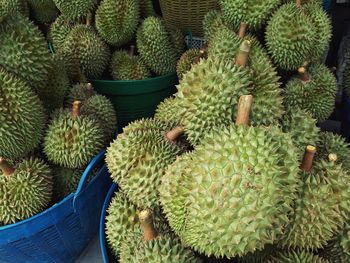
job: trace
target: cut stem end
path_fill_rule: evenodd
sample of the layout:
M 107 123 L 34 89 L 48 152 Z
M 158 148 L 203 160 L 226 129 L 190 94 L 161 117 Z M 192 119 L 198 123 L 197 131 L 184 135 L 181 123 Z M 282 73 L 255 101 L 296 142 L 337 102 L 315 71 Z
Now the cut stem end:
M 79 117 L 81 115 L 80 111 L 81 107 L 81 101 L 74 101 L 72 105 L 72 111 L 71 113 L 73 118 Z
M 240 46 L 239 52 L 236 57 L 236 65 L 244 67 L 247 65 L 250 51 L 251 49 L 251 41 L 249 40 L 244 40 Z
M 308 145 L 306 148 L 304 155 L 303 161 L 300 167 L 301 170 L 305 172 L 309 172 L 312 168 L 313 164 L 313 162 L 316 152 L 316 147 L 312 146 L 313 145 Z
M 3 157 L 0 157 L 0 168 L 5 176 L 10 176 L 15 172 L 15 168 L 10 165 Z
M 151 210 L 150 209 L 146 209 L 146 210 L 141 211 L 139 215 L 139 219 L 141 226 L 143 230 L 144 235 L 143 237 L 145 241 L 149 241 L 154 239 L 156 238 L 158 234 L 154 227 L 153 220 L 153 214 Z
M 236 120 L 236 125 L 243 125 L 248 126 L 250 117 L 250 113 L 253 101 L 253 96 L 251 95 L 244 95 L 240 97 L 238 105 L 238 110 Z
M 184 128 L 180 126 L 178 126 L 173 129 L 167 132 L 165 136 L 168 141 L 175 142 L 180 136 L 184 134 Z

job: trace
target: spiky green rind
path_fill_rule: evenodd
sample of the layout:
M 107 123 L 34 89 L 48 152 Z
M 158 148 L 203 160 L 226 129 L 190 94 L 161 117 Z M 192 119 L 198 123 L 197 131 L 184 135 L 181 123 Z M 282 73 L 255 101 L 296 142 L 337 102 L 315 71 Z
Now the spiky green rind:
M 179 78 L 181 80 L 183 75 L 188 72 L 191 68 L 193 64 L 198 63 L 200 59 L 202 56 L 200 50 L 201 49 L 190 49 L 183 53 L 182 55 L 178 61 L 177 64 L 176 71 Z
M 30 159 L 22 161 L 15 166 L 15 172 L 9 176 L 4 176 L 0 170 L 0 189 L 2 194 L 0 200 L 0 225 L 5 225 L 14 223 L 28 218 L 44 210 L 48 205 L 51 200 L 53 184 L 53 180 L 50 168 L 41 159 L 30 158 Z
M 26 83 L 0 67 L 0 118 L 1 122 L 0 131 L 0 156 L 9 159 L 17 159 L 26 155 L 35 148 L 37 147 L 42 137 L 46 118 L 44 113 L 44 109 L 41 102 L 37 96 Z
M 97 79 L 101 77 L 104 71 L 109 63 L 110 57 L 110 52 L 109 48 L 103 41 L 96 32 L 91 26 L 81 25 L 76 25 L 70 32 L 66 38 L 61 50 L 62 54 L 66 61 L 66 67 L 68 72 L 72 72 L 72 75 L 78 76 L 80 72 L 90 79 Z
M 292 251 L 280 252 L 278 256 L 272 257 L 273 258 L 267 262 L 269 263 L 330 263 L 328 260 L 324 259 L 319 256 L 312 253 L 312 252 L 305 251 L 301 250 L 303 251 Z
M 318 146 L 318 148 L 317 157 L 323 159 L 327 159 L 329 154 L 336 154 L 338 158 L 337 162 L 342 164 L 344 168 L 350 171 L 350 164 L 349 160 L 350 152 L 349 144 L 346 142 L 344 138 L 339 135 L 329 132 L 322 132 L 320 135 L 320 140 Z
M 73 21 L 65 18 L 63 14 L 57 17 L 57 19 L 51 24 L 50 29 L 48 35 L 49 39 L 52 43 L 54 47 L 56 50 L 61 49 L 66 38 L 70 32 L 75 26 L 78 23 Z
M 51 60 L 46 41 L 42 34 L 36 26 L 26 18 L 19 14 L 15 14 L 10 16 L 0 24 L 0 63 L 2 67 L 26 81 L 31 86 L 38 91 L 42 88 L 45 87 L 51 65 Z
M 248 64 L 246 69 L 249 73 L 249 77 L 252 83 L 249 89 L 249 94 L 253 94 L 254 100 L 251 112 L 251 123 L 254 125 L 275 125 L 282 116 L 284 111 L 279 79 L 276 70 L 273 66 L 267 54 L 256 39 L 248 35 L 246 39 L 251 41 L 251 50 L 249 56 Z M 236 35 L 230 30 L 226 28 L 221 28 L 215 35 L 209 44 L 208 52 L 208 56 L 228 61 L 233 61 L 238 53 L 239 52 L 239 48 L 243 40 Z
M 58 15 L 59 11 L 56 6 L 53 0 L 26 0 L 28 1 L 31 12 L 34 19 L 40 22 L 47 23 L 54 21 Z
M 249 253 L 243 257 L 240 257 L 236 258 L 237 262 L 240 263 L 266 263 L 271 257 L 277 255 L 275 254 L 279 253 L 280 249 L 274 245 L 267 245 L 263 250 L 257 251 L 253 253 Z
M 155 119 L 159 120 L 163 122 L 169 122 L 169 121 L 175 124 L 176 125 L 180 125 L 183 112 L 183 110 L 181 106 L 182 100 L 177 97 L 171 97 L 166 99 L 158 105 L 155 115 Z
M 81 110 L 82 115 L 88 116 L 91 118 L 96 119 L 103 131 L 103 136 L 106 145 L 114 138 L 117 127 L 117 119 L 116 112 L 113 105 L 109 99 L 102 95 L 95 95 L 84 101 Z
M 103 147 L 104 138 L 103 136 L 103 132 L 99 125 L 96 121 L 85 116 L 72 117 L 71 113 L 67 114 L 62 113 L 49 124 L 44 143 L 44 151 L 49 160 L 54 164 L 68 168 L 84 168 L 91 160 Z
M 156 12 L 155 12 L 152 0 L 139 0 L 141 15 L 144 18 L 151 16 L 157 16 Z
M 29 12 L 26 0 L 1 0 L 0 3 L 0 22 L 4 20 L 7 16 L 12 15 L 17 13 L 21 13 L 26 16 L 30 15 L 29 14 Z
M 123 243 L 122 248 L 123 248 L 120 255 L 120 263 L 139 263 L 143 262 L 156 263 L 162 262 L 173 263 L 201 263 L 202 261 L 194 255 L 194 253 L 188 248 L 182 245 L 180 239 L 171 234 L 166 235 L 161 235 L 154 239 L 150 241 L 144 241 L 140 236 L 134 235 L 129 238 Z
M 319 250 L 319 255 L 333 263 L 348 263 L 350 259 L 350 255 L 349 253 L 345 253 L 339 241 L 340 241 L 338 236 L 336 238 L 328 242 L 326 246 L 320 252 Z
M 248 94 L 248 88 L 250 84 L 248 72 L 228 61 L 224 61 L 213 58 L 206 60 L 202 60 L 197 64 L 192 66 L 192 68 L 188 73 L 184 75 L 182 80 L 177 87 L 178 89 L 177 97 L 182 100 L 183 114 L 181 122 L 184 128 L 190 142 L 194 145 L 199 144 L 204 135 L 209 131 L 216 127 L 223 125 L 229 125 L 233 122 L 235 113 L 235 108 L 241 95 Z
M 341 229 L 344 224 L 349 211 L 350 194 L 348 190 L 349 184 L 349 176 L 341 166 L 331 162 L 327 162 L 322 160 L 314 165 L 313 169 L 309 173 L 300 172 L 300 176 L 303 181 L 299 188 L 299 196 L 295 202 L 294 212 L 282 238 L 281 243 L 284 247 L 296 249 L 316 250 L 325 246 L 330 239 Z
M 117 51 L 113 54 L 112 58 L 110 68 L 111 66 L 111 72 L 113 79 L 118 80 L 140 80 L 148 78 L 151 76 L 151 73 L 144 64 L 139 58 L 138 56 L 130 55 L 125 51 Z
M 304 14 L 302 9 L 297 7 L 294 3 L 284 5 L 275 13 L 270 21 L 269 21 L 266 32 L 266 42 L 267 48 L 272 57 L 273 60 L 278 67 L 287 70 L 294 70 L 300 67 L 304 64 L 305 60 L 310 59 L 310 55 L 315 47 L 317 34 L 316 33 L 317 31 L 312 21 L 308 16 Z
M 159 18 L 153 17 L 149 17 L 144 20 L 137 33 L 137 45 L 139 53 L 141 58 L 148 67 L 158 75 L 163 75 L 172 73 L 176 72 L 176 67 L 177 55 L 169 36 L 163 21 Z
M 255 0 L 251 1 L 233 0 L 219 0 L 224 19 L 229 23 L 238 26 L 242 21 L 248 24 L 250 30 L 254 31 L 260 29 L 265 22 L 269 19 L 272 12 L 279 6 L 280 2 L 279 0 L 267 0 L 263 1 Z
M 84 103 L 87 100 L 92 96 L 96 95 L 96 91 L 92 90 L 91 91 L 87 89 L 87 84 L 85 83 L 78 83 L 80 84 L 73 85 L 73 87 L 69 90 L 66 101 L 66 105 L 69 107 L 71 106 L 74 101 L 80 101 Z
M 283 119 L 282 124 L 283 131 L 290 134 L 293 140 L 295 145 L 299 148 L 299 153 L 301 159 L 306 146 L 309 145 L 317 146 L 320 140 L 320 129 L 316 125 L 316 120 L 312 118 L 310 114 L 304 111 L 299 109 L 295 109 L 295 110 L 286 114 Z
M 98 1 L 94 0 L 69 0 L 71 1 L 63 0 L 53 0 L 57 7 L 61 12 L 64 16 L 71 20 L 76 20 L 74 19 L 82 18 L 87 16 L 89 12 L 93 11 Z
M 314 118 L 320 121 L 327 119 L 333 112 L 335 105 L 335 99 L 337 91 L 337 84 L 334 76 L 327 67 L 321 64 L 315 64 L 308 70 L 310 78 L 310 82 L 305 82 L 298 78 L 294 78 L 287 83 L 285 90 L 285 101 L 286 107 L 292 110 L 296 107 L 303 109 L 311 113 Z
M 223 27 L 225 28 L 225 27 L 231 30 L 237 31 L 238 30 L 238 26 L 237 25 L 235 26 L 231 24 L 224 20 L 224 19 L 221 12 L 217 10 L 210 10 L 205 16 L 203 20 L 203 25 L 204 37 L 208 43 L 216 33 L 217 32 Z
M 348 223 L 347 223 L 341 235 L 340 240 L 340 244 L 343 250 L 346 254 L 348 254 L 350 260 L 350 224 Z
M 64 198 L 75 191 L 76 190 L 84 171 L 83 169 L 72 169 L 61 167 L 56 167 L 53 169 L 54 173 L 54 196 L 56 197 L 60 200 Z
M 248 128 L 232 126 L 228 127 L 219 127 L 213 132 L 208 134 L 199 146 L 190 154 L 180 159 L 171 166 L 164 177 L 160 191 L 160 195 L 164 210 L 171 226 L 180 237 L 186 246 L 190 246 L 199 252 L 209 256 L 221 257 L 225 256 L 230 258 L 263 249 L 265 245 L 273 243 L 278 235 L 282 234 L 284 225 L 288 222 L 287 214 L 292 211 L 291 204 L 296 191 L 298 165 L 296 152 L 288 135 L 283 134 L 274 129 L 268 130 L 261 128 Z
M 138 23 L 139 23 L 140 13 L 139 1 L 133 0 L 102 0 L 96 12 L 96 28 L 99 33 L 104 40 L 109 44 L 115 46 L 121 46 L 128 43 L 134 36 Z
M 176 59 L 179 59 L 186 49 L 185 37 L 184 36 L 181 30 L 177 28 L 168 26 L 167 29 L 167 30 L 169 37 L 170 40 L 173 45 L 174 51 L 175 49 Z

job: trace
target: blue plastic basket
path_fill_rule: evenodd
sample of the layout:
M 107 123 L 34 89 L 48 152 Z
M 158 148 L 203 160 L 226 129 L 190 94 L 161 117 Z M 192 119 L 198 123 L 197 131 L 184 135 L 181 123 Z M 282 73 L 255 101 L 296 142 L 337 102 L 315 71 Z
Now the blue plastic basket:
M 0 263 L 67 263 L 74 262 L 97 232 L 98 230 L 100 214 L 104 200 L 108 190 L 112 184 L 106 165 L 104 164 L 97 174 L 89 183 L 88 181 L 89 175 L 95 167 L 104 162 L 104 150 L 94 158 L 88 166 L 83 174 L 76 192 L 69 195 L 63 200 L 41 213 L 26 220 L 10 225 L 0 227 Z

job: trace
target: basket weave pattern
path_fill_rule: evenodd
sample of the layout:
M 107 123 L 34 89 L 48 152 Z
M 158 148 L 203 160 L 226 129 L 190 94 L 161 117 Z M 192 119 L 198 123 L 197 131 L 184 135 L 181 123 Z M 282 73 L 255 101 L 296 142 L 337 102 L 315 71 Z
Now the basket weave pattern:
M 160 4 L 163 16 L 165 23 L 169 26 L 174 26 L 179 28 L 185 33 L 191 31 L 193 35 L 199 37 L 203 35 L 202 21 L 207 12 L 213 9 L 218 9 L 218 0 L 160 0 Z

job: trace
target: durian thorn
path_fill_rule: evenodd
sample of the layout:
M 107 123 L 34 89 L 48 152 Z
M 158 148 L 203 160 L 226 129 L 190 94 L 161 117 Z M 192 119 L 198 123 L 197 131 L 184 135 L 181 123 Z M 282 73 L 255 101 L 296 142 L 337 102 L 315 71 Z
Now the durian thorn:
M 87 83 L 86 86 L 87 93 L 88 97 L 92 97 L 93 95 L 94 90 L 92 84 L 93 83 Z
M 251 47 L 251 41 L 249 40 L 244 40 L 240 46 L 239 52 L 236 57 L 236 65 L 244 67 L 247 65 L 248 60 Z
M 153 219 L 153 212 L 149 209 L 145 209 L 139 213 L 139 219 L 141 226 L 143 230 L 143 238 L 145 241 L 149 241 L 155 239 L 158 235 L 158 234 L 154 226 Z
M 15 168 L 10 165 L 5 159 L 6 158 L 0 157 L 0 168 L 5 176 L 10 176 L 15 172 Z
M 338 158 L 339 157 L 335 154 L 332 153 L 328 155 L 328 158 L 330 162 L 336 162 Z
M 242 125 L 247 126 L 249 123 L 250 113 L 253 101 L 253 96 L 251 95 L 242 95 L 239 100 L 238 106 L 238 110 L 236 120 L 236 125 Z
M 73 118 L 75 118 L 81 115 L 80 111 L 81 107 L 81 101 L 74 101 L 72 104 L 72 111 L 71 113 Z
M 304 82 L 308 82 L 310 81 L 310 77 L 305 67 L 300 67 L 299 69 L 298 67 L 299 78 Z
M 238 35 L 240 38 L 244 38 L 246 33 L 247 27 L 248 27 L 247 23 L 243 22 L 241 22 Z
M 306 148 L 303 159 L 302 163 L 300 167 L 301 170 L 307 172 L 308 172 L 312 169 L 314 157 L 316 153 L 316 147 L 311 145 L 308 145 Z
M 296 0 L 296 5 L 297 7 L 301 7 L 301 0 Z
M 93 17 L 91 12 L 90 11 L 87 15 L 86 20 L 86 24 L 87 26 L 91 26 L 92 24 L 92 19 Z
M 176 127 L 171 130 L 167 132 L 165 136 L 167 140 L 173 142 L 177 140 L 180 136 L 184 134 L 184 128 L 180 126 L 178 126 Z
M 135 54 L 135 45 L 131 45 L 129 50 L 129 54 L 130 56 L 134 56 Z

